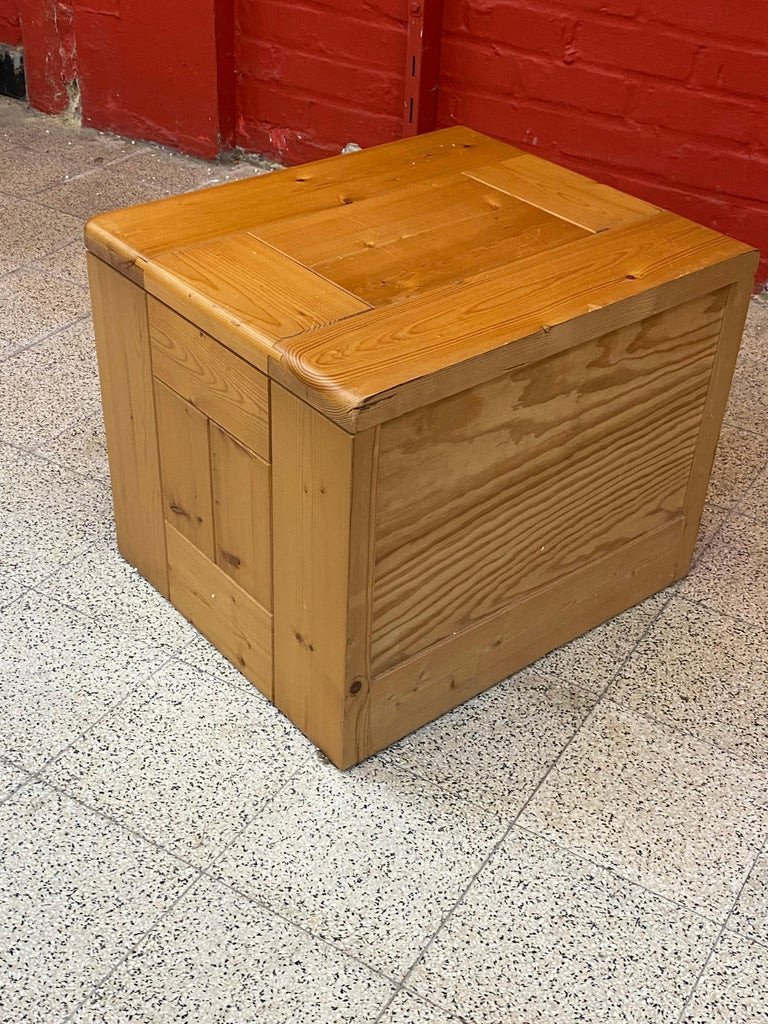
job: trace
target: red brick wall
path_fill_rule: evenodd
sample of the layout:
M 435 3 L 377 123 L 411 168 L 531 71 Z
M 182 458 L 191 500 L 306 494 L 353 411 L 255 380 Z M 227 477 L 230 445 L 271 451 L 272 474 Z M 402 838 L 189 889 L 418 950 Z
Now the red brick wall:
M 348 141 L 366 146 L 402 136 L 402 106 L 405 53 L 406 0 L 235 0 L 236 44 L 237 143 L 246 149 L 267 153 L 289 163 L 337 153 Z
M 445 0 L 439 117 L 442 125 L 464 122 L 752 243 L 768 255 L 768 3 L 740 0 L 716 0 L 708 5 L 698 0 L 486 0 Z M 768 265 L 764 258 L 760 275 L 764 281 Z
M 16 46 L 21 45 L 21 36 L 19 10 L 19 4 L 18 0 L 0 0 L 0 43 Z

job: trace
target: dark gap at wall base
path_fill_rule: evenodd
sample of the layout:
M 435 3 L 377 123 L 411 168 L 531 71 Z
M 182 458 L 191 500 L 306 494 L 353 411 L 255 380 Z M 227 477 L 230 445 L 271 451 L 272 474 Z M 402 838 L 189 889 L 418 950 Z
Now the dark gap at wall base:
M 26 85 L 24 67 L 24 58 L 23 51 L 17 48 L 6 47 L 0 44 L 0 95 L 22 100 L 26 99 Z

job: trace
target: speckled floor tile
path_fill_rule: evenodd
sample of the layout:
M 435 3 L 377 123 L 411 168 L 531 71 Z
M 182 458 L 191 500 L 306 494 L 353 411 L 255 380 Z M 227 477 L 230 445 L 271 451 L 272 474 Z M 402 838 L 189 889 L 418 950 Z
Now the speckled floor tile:
M 67 427 L 54 438 L 46 440 L 43 453 L 48 459 L 73 471 L 109 483 L 109 465 L 102 413 L 100 409 L 83 419 Z
M 720 939 L 702 977 L 697 986 L 687 1012 L 682 1019 L 682 1024 L 768 1024 L 768 948 L 742 939 L 726 932 Z
M 107 544 L 112 532 L 111 505 L 108 489 L 100 482 L 86 480 L 31 454 L 23 453 L 0 443 L 0 563 L 19 581 L 30 584 L 43 580 L 59 566 L 69 563 L 95 543 Z M 86 580 L 69 565 L 63 575 L 72 591 L 81 592 Z M 106 595 L 107 605 L 115 595 Z
M 147 939 L 72 1018 L 74 1024 L 176 1024 L 182 1021 L 216 1024 L 257 1021 L 272 1024 L 373 1024 L 392 991 L 392 985 L 360 964 L 214 882 L 203 877 Z
M 67 116 L 55 117 L 43 114 L 19 103 L 0 97 L 0 141 L 30 149 L 37 153 L 52 154 L 82 164 L 96 163 L 101 164 L 109 162 L 141 148 L 146 144 L 84 127 L 75 127 Z
M 69 282 L 85 289 L 88 289 L 88 282 L 85 244 L 82 238 L 77 239 L 59 248 L 32 264 L 32 269 L 37 269 L 43 273 Z
M 48 769 L 45 775 L 67 791 L 183 857 L 204 865 L 231 841 L 268 796 L 276 791 L 311 753 L 310 744 L 257 692 L 246 694 L 176 661 L 165 666 L 110 713 Z
M 678 598 L 672 600 L 621 670 L 606 695 L 621 705 L 677 727 L 733 753 L 755 760 L 768 768 L 768 689 L 766 685 L 768 658 L 768 639 L 743 622 Z
M 0 439 L 23 446 L 44 447 L 47 441 L 100 407 L 98 377 L 92 329 L 89 321 L 84 320 L 5 360 L 0 377 Z M 36 385 L 33 389 L 28 386 L 33 379 Z
M 0 613 L 0 751 L 30 771 L 37 770 L 90 727 L 109 707 L 145 680 L 167 660 L 167 655 L 104 629 L 96 631 L 91 621 L 41 594 L 31 592 Z
M 116 963 L 171 904 L 195 874 L 164 853 L 41 783 L 34 783 L 19 790 L 0 806 L 0 949 L 0 1023 L 11 1024 L 60 1021 Z
M 164 187 L 154 186 L 142 180 L 133 179 L 130 175 L 118 172 L 111 166 L 90 172 L 63 184 L 58 185 L 36 194 L 35 199 L 41 205 L 77 218 L 81 222 L 101 212 L 151 201 L 167 194 Z
M 679 594 L 727 614 L 742 618 L 763 630 L 768 630 L 768 524 L 744 515 L 733 515 L 723 526 L 714 541 L 704 553 L 690 574 L 680 585 Z
M 465 1024 L 469 1020 L 466 1016 L 458 1017 L 443 1009 L 437 1007 L 403 989 L 399 991 L 388 1008 L 378 1020 L 376 1024 Z
M 110 171 L 121 176 L 145 183 L 161 194 L 172 194 L 191 190 L 198 187 L 220 183 L 225 180 L 229 169 L 234 166 L 200 159 L 174 151 L 152 146 L 149 146 L 110 167 Z
M 745 431 L 731 424 L 725 423 L 721 433 L 707 497 L 708 502 L 725 507 L 729 507 L 740 502 L 756 477 L 768 462 L 768 437 Z M 768 372 L 765 379 L 768 387 Z
M 234 887 L 392 977 L 401 976 L 421 952 L 430 935 L 504 831 L 499 821 L 471 805 L 445 797 L 438 788 L 396 772 L 374 761 L 344 774 L 314 758 L 260 813 L 212 870 Z
M 549 767 L 579 727 L 595 700 L 578 688 L 544 676 L 534 670 L 525 670 L 412 734 L 380 755 L 381 759 L 434 784 L 449 798 L 468 800 L 508 820 L 519 811 Z
M 0 583 L 0 609 L 3 609 L 27 592 L 28 587 L 13 579 L 4 571 L 2 579 Z
M 708 502 L 704 506 L 698 532 L 693 559 L 695 565 L 712 542 L 718 530 L 729 515 L 729 511 Z
M 18 787 L 28 781 L 29 775 L 18 767 L 4 760 L 0 760 L 0 800 L 4 800 Z
M 254 685 L 201 634 L 195 631 L 194 635 L 179 651 L 177 655 L 178 660 L 208 673 L 216 678 L 249 692 L 253 691 Z
M 728 928 L 748 938 L 758 940 L 768 948 L 768 848 L 757 859 L 746 881 L 727 924 Z
M 66 152 L 41 153 L 0 140 L 0 192 L 20 197 L 30 197 L 44 189 L 65 181 L 84 170 L 83 161 L 73 160 Z
M 520 824 L 615 871 L 620 875 L 720 922 L 724 920 L 768 831 L 767 773 L 666 726 L 607 703 L 597 708 L 521 815 Z
M 575 683 L 588 693 L 599 695 L 605 687 L 665 602 L 672 594 L 672 588 L 668 588 L 545 656 L 533 666 L 543 674 L 559 678 L 569 683 Z
M 3 271 L 11 271 L 30 261 L 38 259 L 67 243 L 82 237 L 82 222 L 75 217 L 52 211 L 35 203 L 0 194 L 0 243 L 3 253 Z
M 110 541 L 90 549 L 78 559 L 75 573 L 69 565 L 52 574 L 40 584 L 39 588 L 93 618 L 99 626 L 161 646 L 173 653 L 187 645 L 197 633 L 194 627 L 132 567 L 119 554 Z M 106 522 L 111 525 L 111 503 L 106 514 Z M 104 487 L 101 482 L 92 486 Z
M 768 299 L 763 296 L 754 296 L 750 303 L 739 354 L 739 360 L 768 357 Z
M 408 986 L 453 1012 L 485 1024 L 561 1024 L 579 1021 L 632 1024 L 675 1020 L 717 934 L 717 926 L 568 852 L 515 829 L 483 870 L 410 977 Z
M 768 378 L 768 365 L 765 359 L 758 356 L 746 356 L 737 364 L 732 383 L 726 415 L 727 422 L 758 434 L 764 437 L 768 435 L 768 388 L 765 383 Z
M 87 292 L 78 286 L 50 277 L 41 272 L 23 268 L 0 278 L 0 359 L 4 359 L 20 349 L 29 346 L 79 319 L 86 318 L 90 313 L 90 306 Z
M 768 523 L 768 468 L 758 475 L 745 495 L 740 508 L 743 513 L 755 519 L 760 523 Z

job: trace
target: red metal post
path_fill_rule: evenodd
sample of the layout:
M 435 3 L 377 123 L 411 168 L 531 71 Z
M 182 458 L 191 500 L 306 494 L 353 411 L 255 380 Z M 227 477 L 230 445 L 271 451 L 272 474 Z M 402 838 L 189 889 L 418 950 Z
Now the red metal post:
M 403 136 L 407 137 L 433 130 L 436 124 L 443 0 L 408 0 L 407 45 L 403 118 Z

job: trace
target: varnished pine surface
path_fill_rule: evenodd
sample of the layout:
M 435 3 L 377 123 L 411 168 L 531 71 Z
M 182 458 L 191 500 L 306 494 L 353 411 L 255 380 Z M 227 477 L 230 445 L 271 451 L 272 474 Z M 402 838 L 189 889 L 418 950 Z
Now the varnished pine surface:
M 563 329 L 603 308 L 624 306 L 627 322 L 649 312 L 645 296 L 701 271 L 745 256 L 746 263 L 730 269 L 728 283 L 750 274 L 749 247 L 466 128 L 458 127 L 358 153 L 97 217 L 88 225 L 85 238 L 93 251 L 142 283 L 167 306 L 350 431 L 361 430 L 455 391 L 456 372 L 477 382 L 501 372 L 494 353 L 526 338 L 552 344 L 546 332 Z

